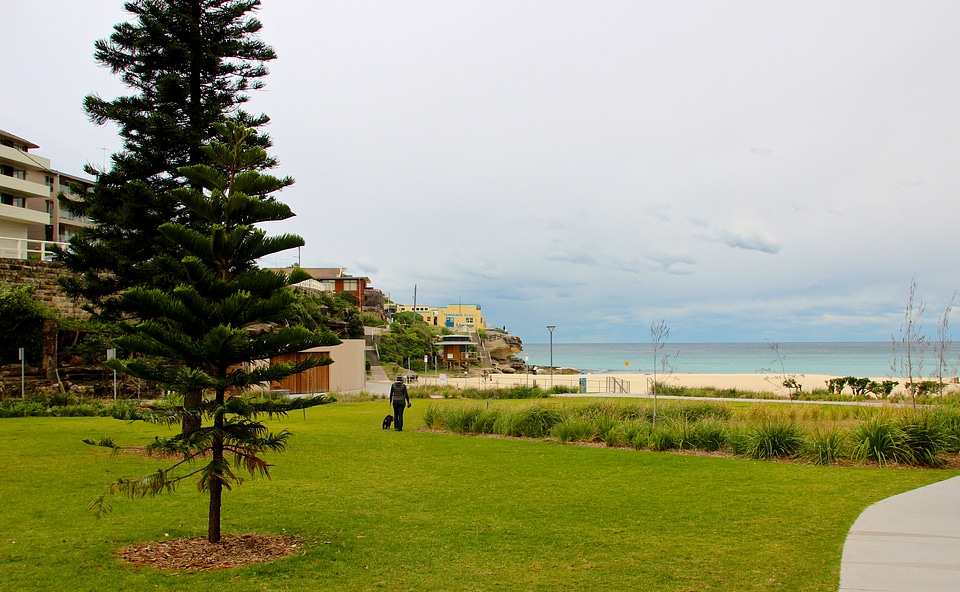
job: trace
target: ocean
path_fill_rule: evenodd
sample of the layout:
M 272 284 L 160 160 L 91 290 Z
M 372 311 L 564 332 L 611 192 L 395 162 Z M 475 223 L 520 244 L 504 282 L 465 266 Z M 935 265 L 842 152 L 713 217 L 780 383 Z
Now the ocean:
M 879 378 L 898 376 L 890 367 L 898 356 L 890 342 L 822 343 L 777 343 L 779 358 L 769 343 L 671 343 L 667 342 L 661 352 L 660 359 L 665 354 L 671 357 L 669 370 L 675 373 L 720 374 L 781 373 L 780 360 L 785 374 L 817 374 Z M 655 365 L 652 343 L 618 344 L 587 344 L 553 343 L 553 364 L 557 367 L 573 368 L 590 373 L 651 373 Z M 550 366 L 550 344 L 525 344 L 519 358 L 528 355 L 530 366 Z M 936 371 L 938 354 L 934 351 L 934 343 L 924 354 L 921 375 L 927 376 Z M 957 365 L 960 360 L 960 344 L 951 344 L 946 357 L 951 377 L 957 374 Z M 657 371 L 662 370 L 658 362 Z

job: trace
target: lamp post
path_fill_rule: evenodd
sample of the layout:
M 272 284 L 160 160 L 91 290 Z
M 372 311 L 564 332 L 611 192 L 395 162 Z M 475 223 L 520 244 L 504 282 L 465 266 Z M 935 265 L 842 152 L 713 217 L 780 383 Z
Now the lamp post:
M 553 384 L 553 376 L 554 372 L 553 361 L 553 339 L 552 341 L 553 330 L 557 327 L 553 325 L 548 325 L 547 328 L 549 330 L 550 336 L 550 387 L 552 390 Z

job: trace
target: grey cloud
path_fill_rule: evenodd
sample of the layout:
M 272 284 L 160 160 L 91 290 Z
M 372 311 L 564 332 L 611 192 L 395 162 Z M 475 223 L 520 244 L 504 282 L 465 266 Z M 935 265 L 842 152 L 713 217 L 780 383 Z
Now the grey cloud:
M 763 233 L 757 232 L 747 234 L 739 232 L 733 232 L 727 231 L 722 234 L 722 239 L 724 243 L 733 248 L 755 251 L 771 254 L 776 254 L 780 252 L 781 246 L 773 239 Z

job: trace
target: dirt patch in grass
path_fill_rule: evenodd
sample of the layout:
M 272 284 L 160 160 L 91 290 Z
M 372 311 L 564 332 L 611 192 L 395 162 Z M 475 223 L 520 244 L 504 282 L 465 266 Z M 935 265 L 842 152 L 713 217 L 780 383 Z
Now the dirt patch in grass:
M 302 550 L 304 544 L 302 540 L 292 535 L 280 536 L 272 536 L 253 534 L 223 535 L 220 543 L 210 543 L 203 537 L 191 539 L 178 539 L 140 543 L 121 550 L 118 555 L 122 560 L 137 566 L 146 566 L 164 570 L 202 571 L 237 567 L 250 564 L 268 562 L 292 555 Z

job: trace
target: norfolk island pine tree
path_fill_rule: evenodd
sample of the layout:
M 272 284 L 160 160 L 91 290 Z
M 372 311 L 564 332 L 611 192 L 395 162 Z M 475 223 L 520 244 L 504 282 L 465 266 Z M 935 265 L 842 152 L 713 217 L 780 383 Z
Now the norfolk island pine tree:
M 135 0 L 123 4 L 132 19 L 115 25 L 111 37 L 95 41 L 95 61 L 118 76 L 131 93 L 108 100 L 92 93 L 84 98 L 83 107 L 90 120 L 99 125 L 116 124 L 123 148 L 111 157 L 109 170 L 99 170 L 88 164 L 84 170 L 97 180 L 91 191 L 78 200 L 59 197 L 62 209 L 91 220 L 58 255 L 70 273 L 61 279 L 61 288 L 82 303 L 98 320 L 112 321 L 131 317 L 121 293 L 134 285 L 170 289 L 179 283 L 181 253 L 176 244 L 162 239 L 159 229 L 164 222 L 186 222 L 191 214 L 173 196 L 170 190 L 187 184 L 180 167 L 202 163 L 202 145 L 217 135 L 213 124 L 233 120 L 258 130 L 270 120 L 264 115 L 251 115 L 243 110 L 249 91 L 261 88 L 268 71 L 265 64 L 276 58 L 273 49 L 257 37 L 263 25 L 254 16 L 260 5 L 260 0 Z M 268 134 L 258 133 L 247 141 L 268 149 L 271 143 Z M 277 162 L 269 157 L 257 164 L 259 170 L 271 169 Z M 193 416 L 187 416 L 183 428 L 185 432 L 197 427 Z M 201 402 L 186 394 L 185 405 L 197 409 Z
M 138 478 L 119 478 L 90 505 L 100 513 L 110 509 L 104 500 L 107 492 L 139 497 L 174 490 L 181 481 L 196 477 L 199 489 L 210 494 L 207 540 L 219 543 L 222 491 L 241 481 L 229 463 L 254 475 L 269 476 L 268 465 L 259 455 L 263 451 L 282 451 L 290 432 L 269 433 L 257 418 L 330 402 L 326 397 L 302 398 L 287 404 L 244 397 L 244 389 L 278 380 L 331 361 L 313 356 L 296 363 L 270 363 L 270 357 L 340 342 L 330 331 L 313 332 L 302 326 L 285 324 L 296 296 L 287 284 L 303 279 L 296 270 L 290 275 L 256 268 L 256 259 L 305 244 L 301 237 L 289 234 L 270 236 L 253 225 L 293 217 L 291 209 L 269 195 L 283 186 L 283 181 L 256 170 L 267 156 L 265 150 L 248 142 L 254 131 L 235 122 L 216 126 L 226 141 L 214 141 L 202 149 L 211 163 L 184 167 L 181 172 L 195 188 L 174 190 L 175 196 L 195 217 L 191 226 L 170 222 L 160 226 L 161 235 L 183 250 L 183 283 L 170 290 L 138 286 L 123 293 L 125 304 L 141 318 L 117 343 L 124 350 L 142 357 L 110 361 L 115 369 L 140 378 L 156 381 L 162 386 L 180 393 L 204 394 L 197 409 L 185 407 L 155 407 L 139 409 L 134 418 L 164 424 L 180 423 L 186 414 L 199 417 L 199 428 L 167 438 L 157 438 L 147 449 L 180 456 L 181 460 L 168 469 Z M 108 438 L 98 444 L 117 448 Z M 205 463 L 193 470 L 186 470 L 197 462 Z

